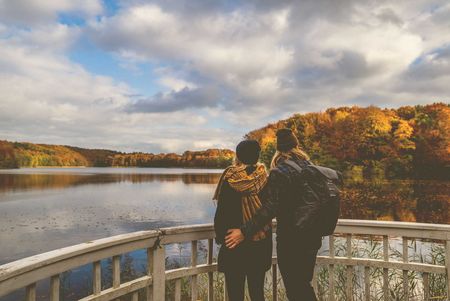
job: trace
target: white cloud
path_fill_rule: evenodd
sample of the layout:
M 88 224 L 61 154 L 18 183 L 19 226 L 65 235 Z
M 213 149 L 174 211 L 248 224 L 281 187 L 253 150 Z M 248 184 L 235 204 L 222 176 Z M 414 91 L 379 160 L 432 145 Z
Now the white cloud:
M 185 80 L 170 76 L 164 76 L 159 79 L 160 83 L 174 91 L 179 91 L 185 88 L 194 89 L 198 87 L 194 84 L 194 83 L 186 81 Z
M 450 5 L 446 0 L 355 1 L 304 0 L 300 1 L 250 1 L 230 3 L 226 1 L 121 1 L 117 13 L 105 16 L 99 1 L 0 1 L 0 136 L 11 139 L 51 140 L 56 142 L 133 150 L 178 151 L 191 148 L 216 147 L 231 147 L 249 130 L 293 113 L 323 110 L 330 106 L 370 104 L 392 106 L 448 100 L 450 93 L 449 81 Z M 161 91 L 155 95 L 129 96 L 140 93 L 110 76 L 98 76 L 68 59 L 68 53 L 80 38 L 89 39 L 104 51 L 113 53 L 125 70 L 139 76 L 139 64 L 149 63 Z M 67 26 L 56 22 L 60 12 L 82 16 L 87 22 L 86 26 Z
M 101 13 L 103 9 L 100 0 L 48 0 L 44 1 L 36 0 L 0 0 L 0 20 L 7 23 L 22 25 L 33 25 L 52 22 L 57 19 L 59 13 L 65 13 L 69 12 L 77 14 L 83 17 L 91 17 Z

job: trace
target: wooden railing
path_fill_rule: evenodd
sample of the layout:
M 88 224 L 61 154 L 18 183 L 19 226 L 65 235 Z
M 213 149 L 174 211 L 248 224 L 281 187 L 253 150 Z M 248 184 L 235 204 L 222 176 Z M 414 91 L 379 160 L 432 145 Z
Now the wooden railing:
M 218 269 L 213 257 L 214 233 L 212 225 L 196 225 L 130 233 L 93 241 L 33 256 L 0 266 L 0 297 L 26 287 L 26 301 L 36 301 L 36 283 L 43 279 L 50 279 L 49 300 L 56 301 L 60 299 L 60 275 L 64 272 L 88 264 L 93 264 L 92 287 L 92 294 L 80 300 L 113 300 L 125 295 L 131 295 L 132 301 L 138 301 L 138 291 L 146 290 L 147 300 L 165 300 L 166 283 L 171 281 L 175 283 L 174 300 L 181 300 L 181 279 L 190 277 L 190 300 L 198 300 L 197 276 L 203 274 L 207 275 L 207 300 L 214 300 L 214 282 L 213 273 Z M 359 266 L 364 268 L 364 300 L 370 300 L 371 281 L 370 276 L 371 269 L 383 269 L 383 300 L 390 300 L 388 271 L 393 270 L 403 271 L 403 280 L 404 300 L 408 300 L 410 289 L 408 285 L 408 271 L 421 273 L 423 280 L 423 300 L 430 300 L 429 274 L 439 274 L 450 275 L 450 225 L 445 225 L 353 220 L 340 220 L 334 236 L 328 237 L 328 256 L 318 256 L 317 267 L 327 267 L 329 274 L 328 300 L 335 300 L 334 287 L 336 283 L 334 270 L 337 266 L 346 267 L 345 300 L 354 300 L 353 288 L 355 268 Z M 413 239 L 437 241 L 444 247 L 445 265 L 415 262 L 408 261 L 408 242 Z M 147 249 L 147 271 L 145 275 L 131 281 L 121 282 L 120 255 L 140 249 Z M 166 270 L 166 259 L 165 246 L 183 242 L 191 242 L 191 263 L 189 267 Z M 362 237 L 381 237 L 384 256 L 380 259 L 362 258 L 354 257 L 352 253 L 352 240 Z M 100 261 L 106 258 L 112 258 L 112 287 L 102 290 Z M 389 245 L 390 240 L 398 241 L 402 246 L 402 259 L 398 261 L 390 260 Z M 198 240 L 208 240 L 206 263 L 197 264 Z M 277 300 L 277 264 L 274 256 L 272 269 L 273 285 L 273 300 Z M 341 240 L 345 239 L 346 249 L 346 256 L 336 256 L 335 243 L 337 239 Z M 446 280 L 447 293 L 443 298 L 450 301 L 448 290 L 450 283 L 449 276 Z M 317 277 L 312 284 L 317 287 Z

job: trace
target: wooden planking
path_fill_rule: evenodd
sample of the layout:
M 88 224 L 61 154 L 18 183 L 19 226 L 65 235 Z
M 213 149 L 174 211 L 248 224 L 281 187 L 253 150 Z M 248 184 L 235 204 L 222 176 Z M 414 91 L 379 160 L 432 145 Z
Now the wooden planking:
M 152 247 L 159 237 L 164 242 L 183 240 L 199 237 L 199 239 L 212 239 L 214 233 L 211 225 L 202 225 L 193 228 L 193 234 L 189 233 L 190 227 L 167 229 L 160 231 L 142 231 L 137 236 L 135 232 L 117 237 L 100 240 L 38 255 L 14 262 L 18 265 L 7 264 L 0 267 L 0 296 L 19 288 L 24 287 L 39 280 L 44 279 L 79 266 L 130 251 L 142 248 Z M 343 220 L 339 220 L 336 233 L 385 235 L 450 240 L 450 226 L 410 223 Z M 319 258 L 317 263 L 334 264 L 343 264 L 349 266 L 362 265 L 375 266 L 387 269 L 413 270 L 425 273 L 450 273 L 448 261 L 446 259 L 446 267 L 404 262 L 395 262 L 381 263 L 377 260 L 357 258 L 336 258 Z M 450 258 L 449 249 L 447 241 L 446 258 Z M 448 284 L 450 288 L 450 279 Z
M 149 285 L 145 287 L 146 297 L 146 301 L 152 301 L 153 299 L 153 287 Z
M 197 275 L 193 275 L 192 277 L 191 275 L 191 300 L 193 301 L 197 301 L 198 295 L 198 286 Z M 192 241 L 191 244 L 191 264 L 192 268 L 197 266 L 198 246 L 198 242 L 196 241 Z
M 334 301 L 335 299 L 335 278 L 334 265 L 333 263 L 328 265 L 329 269 L 329 291 L 328 298 L 330 301 Z M 329 257 L 334 259 L 335 255 L 334 236 L 335 235 L 330 235 L 329 238 Z
M 175 282 L 175 301 L 181 301 L 181 283 L 182 285 L 181 279 L 176 279 Z
M 351 266 L 367 266 L 377 268 L 384 268 L 402 270 L 409 270 L 419 272 L 425 272 L 439 274 L 446 274 L 446 267 L 444 266 L 412 262 L 405 263 L 403 262 L 393 261 L 385 262 L 384 260 L 365 258 L 354 258 L 338 257 L 330 258 L 326 256 L 317 256 L 317 264 L 322 265 L 336 264 Z
M 202 224 L 198 225 L 190 226 L 185 226 L 166 228 L 160 228 L 161 233 L 160 242 L 162 244 L 178 243 L 183 242 L 188 242 L 197 240 L 207 239 L 211 239 L 215 237 L 214 229 L 212 224 Z
M 346 296 L 346 300 L 353 300 L 353 275 L 354 269 L 352 265 L 347 265 L 346 270 L 346 283 L 345 288 Z M 347 233 L 346 238 L 346 245 L 347 259 L 352 259 L 352 235 Z
M 139 293 L 136 291 L 132 293 L 132 296 L 131 301 L 138 301 L 139 299 Z
M 100 261 L 97 261 L 93 263 L 93 278 L 92 276 L 93 284 L 93 294 L 95 295 L 100 294 L 101 290 L 101 265 Z
M 153 258 L 153 248 L 147 248 L 147 276 L 152 276 L 152 268 L 154 259 Z M 152 286 L 148 286 L 145 288 L 146 294 L 146 301 L 152 301 L 153 299 L 153 288 Z
M 366 267 L 368 266 L 364 267 L 364 282 L 365 292 L 364 290 L 365 301 L 370 301 L 371 299 L 371 295 L 370 297 L 371 292 L 370 287 L 370 267 Z
M 209 272 L 208 275 L 208 301 L 213 301 L 214 299 L 214 285 L 213 272 Z M 214 244 L 213 239 L 208 239 L 208 247 L 207 264 L 210 265 L 213 263 Z
M 0 266 L 0 282 L 36 269 L 58 262 L 80 256 L 85 254 L 92 253 L 106 249 L 111 251 L 110 254 L 98 259 L 102 259 L 116 255 L 111 247 L 127 244 L 135 246 L 131 243 L 139 241 L 147 241 L 149 246 L 153 246 L 154 241 L 159 235 L 159 231 L 151 230 L 153 231 L 141 231 L 109 237 L 59 249 L 29 257 L 19 260 Z M 41 279 L 47 278 L 53 275 L 47 275 Z M 74 268 L 82 265 L 75 265 Z M 90 261 L 92 262 L 96 259 Z
M 50 301 L 59 301 L 60 285 L 60 278 L 59 274 L 51 277 L 50 282 Z
M 113 300 L 130 293 L 136 292 L 141 289 L 152 286 L 152 278 L 147 275 L 141 277 L 128 282 L 122 284 L 117 288 L 109 288 L 105 290 L 101 291 L 101 293 L 97 295 L 91 295 L 79 300 L 80 301 L 104 301 Z
M 447 301 L 450 301 L 450 240 L 447 240 L 446 242 L 445 261 L 447 277 Z
M 148 231 L 142 231 L 105 238 L 37 255 L 33 256 L 0 266 L 0 281 L 1 281 L 45 265 L 76 256 L 112 246 L 125 243 L 153 238 L 160 236 L 171 236 L 191 232 L 201 232 L 205 233 L 212 238 L 214 237 L 214 230 L 212 224 L 204 225 L 169 228 L 164 228 L 159 231 L 154 230 Z M 347 220 L 341 219 L 338 223 L 335 233 L 371 234 L 378 235 L 389 235 L 386 231 L 393 231 L 392 236 L 402 236 L 433 239 L 450 240 L 450 225 L 445 225 L 417 223 L 356 220 Z M 206 239 L 209 237 L 203 237 L 199 239 Z
M 114 256 L 113 257 L 112 264 L 113 262 L 112 269 L 113 283 L 113 287 L 116 288 L 120 286 L 121 279 L 120 278 L 120 261 L 121 257 L 118 255 Z
M 26 288 L 26 301 L 35 301 L 36 299 L 36 283 L 35 283 L 28 285 Z
M 175 269 L 169 270 L 165 272 L 167 281 L 174 280 L 180 278 L 189 277 L 195 275 L 212 272 L 217 271 L 217 263 L 213 263 L 212 265 L 204 264 L 198 265 L 195 267 L 186 267 Z
M 408 270 L 404 270 L 402 271 L 403 275 L 403 287 L 404 293 L 403 297 L 405 301 L 409 301 L 409 287 Z M 408 238 L 406 237 L 402 237 L 402 258 L 404 263 L 406 263 L 409 261 L 408 246 Z
M 389 294 L 389 274 L 388 276 L 389 269 L 387 268 L 383 268 L 383 292 L 384 300 L 387 301 L 390 299 Z M 383 235 L 383 260 L 386 262 L 390 261 L 389 260 L 389 240 L 387 235 Z
M 139 249 L 144 249 L 148 247 L 152 247 L 156 241 L 156 237 L 154 238 L 134 241 L 118 245 L 113 245 L 107 248 L 97 250 L 88 253 L 82 254 L 56 262 L 51 261 L 51 263 L 47 264 L 43 263 L 39 266 L 32 270 L 11 278 L 9 277 L 3 281 L 0 280 L 0 296 L 5 295 L 15 290 L 25 287 L 29 284 L 51 277 L 52 275 L 59 274 L 77 267 L 92 263 L 96 261 L 116 255 L 125 253 Z
M 423 283 L 424 297 L 424 301 L 429 301 L 430 299 L 430 292 L 429 277 L 429 273 L 423 273 Z
M 153 260 L 151 268 L 152 271 L 153 285 L 152 293 L 154 301 L 165 300 L 165 280 L 166 282 L 165 275 L 165 251 L 164 247 L 157 246 L 153 251 Z
M 368 220 L 350 220 L 340 219 L 334 233 L 339 233 L 379 235 L 384 235 L 400 237 L 402 236 L 418 238 L 444 240 L 450 240 L 450 225 L 434 224 L 421 223 L 401 222 L 376 221 Z

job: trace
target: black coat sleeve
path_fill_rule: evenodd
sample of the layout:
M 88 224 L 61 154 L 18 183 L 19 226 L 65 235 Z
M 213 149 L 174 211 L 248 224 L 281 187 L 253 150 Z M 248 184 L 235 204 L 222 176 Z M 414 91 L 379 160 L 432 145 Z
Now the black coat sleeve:
M 216 241 L 219 245 L 224 243 L 224 239 L 226 232 L 226 230 L 224 226 L 226 221 L 225 219 L 226 213 L 225 202 L 223 199 L 223 189 L 221 193 L 222 194 L 219 194 L 217 202 L 217 206 L 214 219 L 214 226 L 216 237 Z
M 242 223 L 242 214 L 239 195 L 232 189 L 228 182 L 224 182 L 221 189 L 219 196 L 218 194 L 217 207 L 214 219 L 214 227 L 216 235 L 216 242 L 219 244 L 223 244 L 227 231 L 232 228 L 239 228 Z
M 261 208 L 257 211 L 251 220 L 241 226 L 241 230 L 245 237 L 251 237 L 269 223 L 273 218 L 277 216 L 279 208 L 280 202 L 280 195 L 286 185 L 288 180 L 282 173 L 275 169 L 270 172 L 268 181 L 261 196 L 262 204 Z

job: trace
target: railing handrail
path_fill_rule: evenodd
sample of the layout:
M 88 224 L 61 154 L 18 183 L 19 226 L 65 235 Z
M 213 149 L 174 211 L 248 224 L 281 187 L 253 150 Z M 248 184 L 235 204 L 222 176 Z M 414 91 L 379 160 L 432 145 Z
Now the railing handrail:
M 82 265 L 142 248 L 153 248 L 160 244 L 168 244 L 178 242 L 183 242 L 214 238 L 214 229 L 212 224 L 203 224 L 199 225 L 184 226 L 156 229 L 158 230 L 141 231 L 104 238 L 83 243 L 32 256 L 8 263 L 0 266 L 0 297 L 4 291 L 8 292 L 21 287 L 10 287 L 11 283 L 16 279 L 26 276 L 27 280 L 19 281 L 25 283 L 28 279 L 30 283 L 58 274 Z M 357 220 L 350 220 L 340 219 L 335 233 L 343 234 L 374 235 L 418 238 L 421 239 L 450 240 L 450 225 L 418 223 Z
M 148 231 L 140 231 L 117 235 L 90 241 L 58 249 L 17 260 L 0 266 L 0 282 L 43 266 L 96 251 L 98 251 L 119 245 L 145 239 L 158 238 L 161 232 L 157 230 L 150 230 Z

